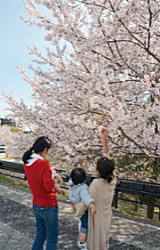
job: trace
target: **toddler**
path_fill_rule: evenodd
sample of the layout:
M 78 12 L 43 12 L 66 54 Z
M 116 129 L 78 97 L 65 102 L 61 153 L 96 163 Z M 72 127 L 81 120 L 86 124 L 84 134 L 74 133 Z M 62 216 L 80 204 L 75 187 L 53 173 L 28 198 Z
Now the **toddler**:
M 84 170 L 81 168 L 76 168 L 72 170 L 71 175 L 71 179 L 69 183 L 70 187 L 70 199 L 72 202 L 73 208 L 75 212 L 76 216 L 80 216 L 80 227 L 79 240 L 78 245 L 80 249 L 87 250 L 87 245 L 86 240 L 87 242 L 88 224 L 88 212 L 87 208 L 89 208 L 92 215 L 96 214 L 96 210 L 94 205 L 94 201 L 90 194 L 89 193 L 88 187 L 84 182 L 86 178 L 86 174 Z M 81 204 L 84 203 L 83 210 L 79 210 L 79 207 L 82 207 Z

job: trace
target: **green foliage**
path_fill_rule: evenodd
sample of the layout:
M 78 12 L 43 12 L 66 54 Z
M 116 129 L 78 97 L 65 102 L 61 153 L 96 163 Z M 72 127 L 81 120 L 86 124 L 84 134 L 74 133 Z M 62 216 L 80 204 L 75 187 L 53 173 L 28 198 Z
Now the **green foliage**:
M 16 127 L 11 127 L 10 130 L 12 133 L 19 133 L 21 131 Z
M 29 187 L 26 185 L 21 183 L 17 183 L 17 182 L 10 178 L 6 177 L 5 176 L 0 174 L 0 183 L 4 183 L 10 185 L 20 188 L 24 190 L 29 190 Z
M 7 183 L 5 184 L 15 185 L 15 182 L 12 180 L 4 176 L 0 175 L 0 182 Z
M 125 216 L 129 218 L 136 219 L 151 223 L 156 224 L 159 226 L 160 226 L 159 215 L 159 211 L 158 207 L 155 207 L 154 211 L 154 215 L 152 220 L 147 218 L 147 205 L 142 205 L 125 201 L 121 200 L 119 200 L 118 203 L 118 211 L 115 210 L 115 213 L 117 213 L 121 215 L 121 216 Z M 133 200 L 137 200 L 138 197 L 137 197 L 134 195 L 129 194 L 125 194 L 125 197 L 123 198 L 127 198 Z M 157 202 L 159 201 L 157 198 Z M 142 198 L 142 197 L 140 198 L 141 200 Z M 124 196 L 123 194 L 122 196 Z
M 121 168 L 126 167 L 124 166 L 129 166 L 131 164 L 136 164 L 137 160 L 135 158 L 123 157 L 124 158 L 117 159 L 117 165 Z
M 157 159 L 153 158 L 147 158 L 142 155 L 143 156 L 135 157 L 124 157 L 116 160 L 116 164 L 120 173 L 124 173 L 125 175 L 124 179 L 125 178 L 131 178 L 137 180 L 144 181 L 148 181 L 159 182 L 160 180 L 160 161 L 157 157 Z

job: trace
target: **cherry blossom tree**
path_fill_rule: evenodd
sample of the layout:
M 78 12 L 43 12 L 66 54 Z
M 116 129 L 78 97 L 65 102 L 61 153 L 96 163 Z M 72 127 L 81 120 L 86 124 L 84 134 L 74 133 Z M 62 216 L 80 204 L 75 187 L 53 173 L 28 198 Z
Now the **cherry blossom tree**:
M 14 159 L 17 161 L 21 160 L 22 156 L 22 152 L 28 147 L 30 147 L 30 143 L 31 145 L 33 139 L 31 135 L 28 139 L 28 135 L 23 133 L 22 131 L 14 127 L 13 127 L 6 125 L 2 125 L 0 128 L 0 132 L 1 144 L 4 144 L 5 146 L 5 158 L 7 157 L 11 158 L 10 157 L 14 160 Z M 17 146 L 18 144 L 18 148 Z
M 160 118 L 158 110 L 160 109 L 160 70 L 160 2 L 156 0 L 145 0 L 139 1 L 127 0 L 26 0 L 26 9 L 31 17 L 22 19 L 28 24 L 45 30 L 46 53 L 41 53 L 36 46 L 29 48 L 29 53 L 34 57 L 30 68 L 35 76 L 32 77 L 28 75 L 23 67 L 19 66 L 20 71 L 26 81 L 33 88 L 33 106 L 29 107 L 23 103 L 19 103 L 11 97 L 5 96 L 14 117 L 18 118 L 20 126 L 25 124 L 32 129 L 34 135 L 47 134 L 54 142 L 53 159 L 69 160 L 73 163 L 80 163 L 84 165 L 88 162 L 93 162 L 97 154 L 101 152 L 98 127 L 103 126 L 108 126 L 110 133 L 110 146 L 113 157 L 125 155 L 130 156 L 140 156 L 157 159 L 160 155 L 159 134 L 160 136 Z M 153 169 L 157 172 L 157 163 Z

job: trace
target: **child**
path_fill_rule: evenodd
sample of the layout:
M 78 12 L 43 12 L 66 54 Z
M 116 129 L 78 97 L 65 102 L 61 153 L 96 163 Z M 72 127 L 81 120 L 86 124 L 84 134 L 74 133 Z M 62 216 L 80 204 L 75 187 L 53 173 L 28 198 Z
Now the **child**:
M 96 214 L 94 215 L 89 212 L 89 221 L 88 242 L 89 250 L 105 250 L 109 249 L 109 233 L 111 224 L 112 214 L 112 208 L 111 208 L 114 191 L 116 183 L 116 179 L 113 174 L 114 168 L 114 162 L 106 157 L 101 157 L 97 162 L 96 170 L 98 178 L 93 180 L 94 181 L 90 184 L 89 191 L 94 200 L 96 209 Z M 106 128 L 101 131 L 102 135 L 103 153 L 108 155 L 108 132 Z
M 89 193 L 88 188 L 88 187 L 84 182 L 86 178 L 86 174 L 84 170 L 81 168 L 76 168 L 72 170 L 71 175 L 71 179 L 72 185 L 70 191 L 70 200 L 72 201 L 74 210 L 76 215 L 81 215 L 80 220 L 81 224 L 79 236 L 79 241 L 78 245 L 80 249 L 86 250 L 88 249 L 87 246 L 86 239 L 87 241 L 88 223 L 88 212 L 87 207 L 89 208 L 92 215 L 94 215 L 96 212 L 94 204 L 94 201 Z M 78 212 L 78 208 L 81 203 L 82 201 L 84 204 L 84 208 L 83 212 L 79 210 Z

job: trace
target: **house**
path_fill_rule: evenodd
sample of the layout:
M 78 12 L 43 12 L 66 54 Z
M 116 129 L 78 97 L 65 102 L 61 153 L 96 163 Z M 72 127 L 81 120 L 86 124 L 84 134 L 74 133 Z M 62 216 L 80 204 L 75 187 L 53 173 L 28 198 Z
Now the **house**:
M 0 126 L 4 125 L 15 126 L 16 126 L 16 122 L 14 120 L 7 118 L 0 118 Z

